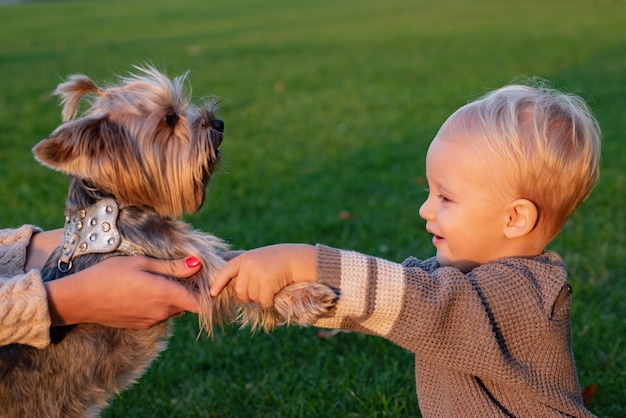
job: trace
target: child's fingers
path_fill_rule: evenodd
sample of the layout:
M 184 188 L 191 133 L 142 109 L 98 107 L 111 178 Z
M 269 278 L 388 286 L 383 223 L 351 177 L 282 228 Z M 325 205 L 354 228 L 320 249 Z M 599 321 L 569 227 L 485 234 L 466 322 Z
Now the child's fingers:
M 214 297 L 218 296 L 225 286 L 226 287 L 231 280 L 232 279 L 237 276 L 238 272 L 239 272 L 240 262 L 239 258 L 234 258 L 225 264 L 223 268 L 219 271 L 214 281 L 211 286 L 210 291 L 210 295 Z
M 268 287 L 263 287 L 265 288 L 262 288 L 259 294 L 258 299 L 259 303 L 265 308 L 272 308 L 274 305 L 274 299 L 277 292 Z
M 235 287 L 235 291 L 237 296 L 241 302 L 245 303 L 249 303 L 256 300 L 257 289 L 251 286 L 254 284 L 249 281 L 249 276 L 244 268 L 244 270 L 239 270 L 239 271 L 236 277 Z

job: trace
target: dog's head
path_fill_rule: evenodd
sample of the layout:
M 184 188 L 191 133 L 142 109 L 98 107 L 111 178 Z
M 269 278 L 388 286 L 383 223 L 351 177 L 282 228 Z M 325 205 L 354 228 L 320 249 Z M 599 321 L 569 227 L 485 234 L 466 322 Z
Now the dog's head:
M 207 182 L 220 160 L 219 147 L 223 137 L 224 122 L 215 118 L 216 102 L 212 101 L 198 107 L 191 103 L 189 94 L 185 92 L 186 74 L 171 80 L 154 68 L 148 67 L 135 67 L 138 73 L 120 78 L 120 84 L 102 89 L 85 75 L 74 75 L 56 88 L 55 94 L 61 98 L 63 122 L 50 136 L 36 145 L 33 150 L 38 161 L 47 166 L 83 180 L 91 186 L 113 196 L 123 204 L 151 207 L 160 214 L 179 217 L 185 212 L 194 212 L 201 207 L 205 199 Z M 91 99 L 89 108 L 78 116 L 80 101 L 85 95 Z

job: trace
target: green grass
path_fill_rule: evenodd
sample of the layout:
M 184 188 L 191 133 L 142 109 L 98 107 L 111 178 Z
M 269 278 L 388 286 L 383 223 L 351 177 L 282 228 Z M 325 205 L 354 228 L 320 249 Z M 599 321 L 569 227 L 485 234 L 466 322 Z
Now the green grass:
M 417 211 L 424 195 L 423 163 L 426 147 L 445 117 L 469 99 L 522 75 L 538 75 L 553 81 L 556 87 L 576 92 L 589 100 L 605 132 L 601 183 L 553 244 L 569 264 L 573 289 L 572 337 L 581 385 L 598 384 L 598 391 L 589 409 L 601 417 L 626 417 L 626 263 L 625 192 L 626 60 L 626 2 L 622 1 L 501 1 L 329 0 L 292 2 L 287 0 L 167 1 L 98 1 L 38 2 L 0 8 L 0 224 L 3 228 L 32 222 L 48 229 L 61 226 L 67 178 L 37 165 L 29 149 L 58 125 L 61 113 L 49 93 L 68 74 L 80 72 L 102 82 L 130 69 L 131 65 L 148 61 L 176 76 L 189 69 L 195 97 L 214 94 L 223 98 L 221 115 L 226 123 L 223 166 L 211 183 L 208 201 L 201 212 L 187 217 L 194 225 L 229 240 L 236 249 L 288 241 L 320 242 L 402 261 L 408 255 L 427 257 L 434 253 Z M 136 386 L 116 399 L 104 417 L 393 417 L 418 415 L 412 355 L 380 338 L 343 333 L 330 340 L 316 339 L 314 329 L 282 329 L 270 335 L 253 335 L 230 328 L 212 341 L 202 337 L 197 341 L 195 319 L 189 315 L 180 320 L 170 346 Z M 344 210 L 353 214 L 348 220 L 338 217 Z

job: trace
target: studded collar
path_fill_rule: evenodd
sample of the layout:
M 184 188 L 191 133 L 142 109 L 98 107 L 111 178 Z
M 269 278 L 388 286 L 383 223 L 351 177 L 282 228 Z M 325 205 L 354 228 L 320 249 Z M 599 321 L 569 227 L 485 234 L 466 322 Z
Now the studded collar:
M 61 255 L 58 262 L 58 269 L 63 273 L 69 272 L 76 257 L 87 254 L 100 253 L 108 253 L 119 251 L 127 255 L 137 255 L 144 254 L 143 250 L 134 244 L 122 238 L 117 228 L 117 219 L 120 210 L 116 201 L 109 198 L 105 198 L 86 208 L 79 209 L 74 213 L 66 213 L 64 234 L 61 243 Z

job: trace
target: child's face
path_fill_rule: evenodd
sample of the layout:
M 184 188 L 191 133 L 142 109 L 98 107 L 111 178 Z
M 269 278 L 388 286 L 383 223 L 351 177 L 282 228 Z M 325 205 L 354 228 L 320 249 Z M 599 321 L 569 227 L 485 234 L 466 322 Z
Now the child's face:
M 481 159 L 480 152 L 471 146 L 467 141 L 452 130 L 447 133 L 445 138 L 437 136 L 430 145 L 426 159 L 426 168 L 429 191 L 429 196 L 420 209 L 420 216 L 426 220 L 426 230 L 434 235 L 432 242 L 437 250 L 437 259 L 440 264 L 454 267 L 466 272 L 479 265 L 506 255 L 503 251 L 506 246 L 506 238 L 503 231 L 508 221 L 508 195 L 502 186 L 499 191 L 497 185 L 505 173 Z

